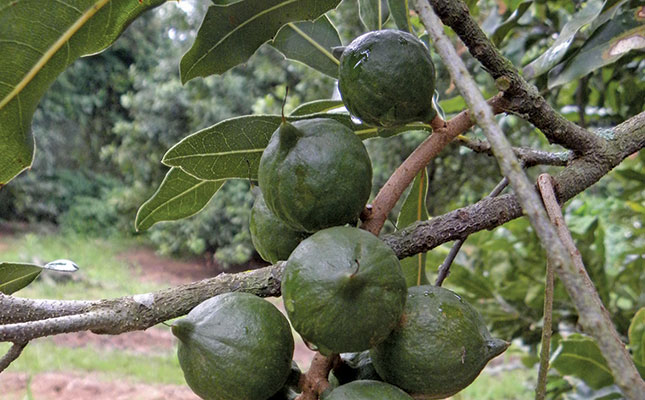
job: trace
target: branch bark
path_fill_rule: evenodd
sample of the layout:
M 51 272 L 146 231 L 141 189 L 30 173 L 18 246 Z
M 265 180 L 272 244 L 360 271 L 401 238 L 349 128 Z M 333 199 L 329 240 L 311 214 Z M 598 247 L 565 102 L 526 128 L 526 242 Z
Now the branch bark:
M 456 240 L 481 230 L 490 230 L 523 215 L 519 200 L 515 194 L 505 194 L 492 199 L 486 198 L 476 203 L 412 225 L 393 234 L 381 236 L 383 240 L 391 247 L 400 258 L 404 258 L 419 253 L 428 251 L 446 242 Z M 604 148 L 596 153 L 574 158 L 555 178 L 556 194 L 560 203 L 564 203 L 589 187 L 599 180 L 627 157 L 645 147 L 645 111 L 622 123 L 606 133 L 611 139 Z
M 438 275 L 435 282 L 435 286 L 441 286 L 449 274 L 452 263 L 456 257 L 467 237 L 467 236 L 460 239 L 456 240 L 448 255 L 444 261 L 441 265 L 438 270 Z M 497 196 L 508 186 L 508 180 L 505 176 L 496 186 L 487 197 L 492 198 Z
M 316 353 L 313 358 L 309 369 L 306 374 L 301 375 L 299 386 L 302 390 L 301 394 L 295 400 L 317 400 L 320 394 L 329 388 L 330 384 L 328 380 L 328 376 L 334 365 L 340 361 L 339 355 L 335 354 L 328 357 L 324 356 L 320 353 Z
M 593 151 L 602 146 L 602 139 L 569 121 L 554 110 L 539 93 L 536 87 L 528 83 L 519 73 L 513 64 L 500 54 L 499 50 L 495 47 L 470 14 L 467 5 L 461 0 L 446 1 L 436 0 L 429 0 L 437 14 L 445 24 L 453 29 L 468 48 L 470 52 L 484 67 L 495 80 L 499 90 L 503 91 L 505 97 L 510 103 L 509 110 L 528 121 L 541 130 L 550 142 L 560 144 L 567 148 L 582 154 Z
M 538 165 L 563 166 L 566 166 L 568 162 L 572 160 L 574 156 L 574 152 L 559 152 L 555 153 L 524 147 L 513 147 L 513 151 L 524 167 L 530 167 Z M 461 136 L 457 138 L 459 144 L 468 148 L 478 153 L 483 153 L 493 157 L 492 149 L 490 145 L 487 141 L 477 140 L 472 140 Z
M 474 125 L 469 111 L 465 110 L 444 124 L 437 124 L 437 117 L 433 122 L 433 133 L 409 155 L 407 159 L 398 167 L 378 193 L 371 205 L 370 212 L 364 220 L 361 228 L 378 235 L 390 212 L 405 190 L 413 180 L 415 176 L 455 138 L 469 129 Z M 494 111 L 499 113 L 504 111 L 506 101 L 500 96 L 495 96 L 488 101 Z
M 144 330 L 161 322 L 184 315 L 201 302 L 218 294 L 237 291 L 252 293 L 262 297 L 279 296 L 284 261 L 275 265 L 260 269 L 236 274 L 221 274 L 216 277 L 151 293 L 94 302 L 88 309 L 79 314 L 51 317 L 43 319 L 0 325 L 0 341 L 23 342 L 39 337 L 84 330 L 90 330 L 96 333 L 115 334 L 137 330 Z M 13 316 L 6 313 L 8 309 L 2 308 L 0 312 L 0 320 L 10 321 Z M 43 314 L 45 310 L 33 308 L 34 312 Z M 16 299 L 7 295 L 4 300 Z M 18 299 L 17 303 L 23 303 L 22 299 Z

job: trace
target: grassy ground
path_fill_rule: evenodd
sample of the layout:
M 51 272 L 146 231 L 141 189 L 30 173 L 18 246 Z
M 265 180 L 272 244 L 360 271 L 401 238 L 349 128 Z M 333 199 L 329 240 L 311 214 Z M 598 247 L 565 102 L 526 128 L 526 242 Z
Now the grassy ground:
M 43 263 L 60 258 L 70 258 L 81 267 L 74 279 L 61 282 L 44 279 L 39 280 L 15 294 L 22 297 L 60 299 L 94 299 L 146 292 L 168 286 L 162 283 L 149 282 L 141 277 L 140 269 L 135 266 L 130 266 L 119 256 L 138 244 L 118 239 L 102 240 L 52 234 L 46 235 L 30 233 L 13 237 L 2 237 L 0 249 L 0 260 Z M 98 372 L 102 379 L 114 381 L 124 380 L 154 384 L 184 384 L 184 380 L 172 347 L 149 354 L 88 344 L 81 347 L 62 346 L 49 337 L 30 343 L 21 357 L 10 366 L 8 371 L 28 373 L 32 375 L 52 371 L 61 371 L 79 373 Z M 494 373 L 485 372 L 468 388 L 453 398 L 460 400 L 475 400 L 529 399 L 533 398 L 532 388 L 535 372 L 521 369 Z M 8 349 L 8 344 L 0 344 L 0 354 Z

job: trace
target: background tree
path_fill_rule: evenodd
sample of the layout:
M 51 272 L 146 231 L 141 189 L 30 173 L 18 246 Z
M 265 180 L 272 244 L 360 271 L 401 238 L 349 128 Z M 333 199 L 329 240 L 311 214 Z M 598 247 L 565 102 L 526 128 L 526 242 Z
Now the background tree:
M 435 11 L 446 25 L 481 91 L 489 95 L 493 113 L 506 114 L 493 124 L 444 38 L 432 28 L 440 26 L 426 1 L 419 1 L 410 14 L 407 1 L 389 1 L 375 18 L 367 2 L 345 2 L 329 16 L 341 27 L 342 37 L 327 23 L 324 28 L 295 21 L 316 18 L 339 3 L 333 1 L 316 15 L 300 16 L 284 26 L 286 14 L 260 24 L 254 20 L 225 36 L 245 51 L 228 52 L 211 41 L 223 34 L 212 21 L 215 10 L 265 10 L 249 0 L 225 8 L 210 7 L 192 46 L 180 62 L 180 75 L 170 79 L 183 43 L 190 44 L 192 26 L 171 12 L 127 32 L 141 47 L 144 62 L 133 64 L 132 55 L 118 47 L 122 40 L 88 64 L 75 64 L 64 74 L 86 75 L 96 83 L 96 90 L 57 101 L 55 89 L 43 105 L 66 110 L 54 120 L 50 114 L 34 117 L 41 126 L 81 125 L 76 151 L 49 152 L 68 156 L 69 169 L 82 165 L 93 171 L 86 179 L 96 181 L 95 172 L 118 176 L 129 188 L 120 190 L 108 177 L 85 197 L 101 199 L 103 189 L 131 196 L 123 207 L 133 211 L 164 173 L 155 163 L 162 159 L 171 169 L 155 194 L 139 210 L 136 222 L 138 229 L 197 213 L 222 186 L 205 218 L 215 223 L 202 234 L 186 233 L 187 247 L 195 251 L 219 249 L 225 260 L 242 261 L 251 255 L 244 223 L 217 214 L 227 203 L 251 205 L 248 181 L 255 181 L 253 152 L 279 123 L 279 104 L 286 84 L 293 89 L 287 108 L 293 119 L 325 115 L 345 123 L 368 142 L 376 167 L 375 186 L 379 189 L 363 227 L 377 234 L 388 220 L 382 239 L 413 267 L 419 259 L 431 267 L 442 263 L 442 280 L 455 262 L 448 282 L 478 306 L 495 332 L 507 339 L 521 338 L 535 356 L 540 342 L 544 294 L 544 249 L 564 284 L 554 288 L 553 326 L 559 350 L 554 366 L 562 376 L 575 375 L 591 389 L 604 389 L 615 382 L 627 398 L 636 398 L 643 384 L 632 368 L 616 368 L 630 362 L 623 352 L 611 352 L 611 324 L 594 320 L 602 313 L 591 289 L 576 292 L 571 259 L 548 223 L 513 154 L 521 161 L 532 178 L 545 171 L 555 175 L 555 194 L 561 203 L 571 199 L 567 217 L 583 261 L 622 340 L 628 342 L 637 366 L 642 367 L 642 338 L 631 333 L 642 330 L 643 285 L 643 154 L 644 136 L 642 52 L 643 8 L 636 1 L 540 2 L 504 2 L 473 4 L 431 2 Z M 427 27 L 429 40 L 436 46 L 439 118 L 424 125 L 412 125 L 396 131 L 372 128 L 353 122 L 347 114 L 329 113 L 330 103 L 309 102 L 331 87 L 331 77 L 317 81 L 280 64 L 280 52 L 335 78 L 331 49 L 359 34 L 358 24 L 346 23 L 359 15 L 367 30 L 388 26 L 420 33 Z M 5 23 L 0 38 L 17 36 L 43 48 L 36 56 L 5 40 L 0 53 L 19 53 L 22 64 L 0 63 L 8 84 L 0 90 L 0 178 L 4 184 L 31 163 L 31 132 L 27 127 L 39 98 L 72 58 L 100 50 L 110 44 L 130 21 L 106 14 L 106 0 L 78 4 L 86 12 L 63 18 L 60 29 L 44 44 L 18 24 Z M 146 327 L 183 314 L 207 297 L 234 288 L 264 295 L 278 295 L 282 263 L 239 276 L 225 276 L 154 294 L 154 301 L 165 306 L 141 310 L 137 298 L 79 302 L 37 302 L 2 295 L 0 339 L 17 343 L 5 360 L 9 362 L 29 339 L 45 335 L 87 329 L 112 334 Z M 216 156 L 203 165 L 192 160 L 217 152 L 227 155 L 221 142 L 199 150 L 191 144 L 219 134 L 236 139 L 241 121 L 252 125 L 262 117 L 226 118 L 251 113 L 273 113 L 268 128 L 252 128 L 252 142 L 235 149 L 240 157 L 215 170 Z M 35 277 L 39 267 L 6 263 L 5 274 L 21 278 L 21 284 L 2 287 L 8 295 Z M 114 2 L 116 14 L 133 16 L 161 2 Z M 396 214 L 406 207 L 428 210 L 433 219 L 415 223 Z M 429 194 L 424 202 L 414 202 L 415 195 L 395 206 L 419 171 L 425 170 L 411 190 Z M 511 182 L 512 192 L 480 200 L 502 177 Z M 173 250 L 176 227 L 156 231 L 157 237 Z M 0 23 L 30 11 L 20 6 L 0 11 Z M 463 243 L 464 251 L 440 248 L 422 257 L 418 255 L 453 240 Z M 614 374 L 587 374 L 590 365 L 607 363 Z M 567 391 L 569 384 L 552 374 L 553 390 Z M 101 22 L 110 27 L 110 35 L 101 38 L 92 24 Z M 154 63 L 153 48 L 163 47 L 165 62 Z M 94 73 L 91 62 L 110 66 L 104 75 Z M 314 41 L 320 57 L 303 57 Z M 583 361 L 571 364 L 566 354 L 586 355 Z M 472 126 L 470 112 L 479 125 L 470 136 L 462 136 Z M 595 337 L 600 347 L 586 336 L 567 336 L 580 330 Z M 226 232 L 227 238 L 203 238 L 213 231 Z M 74 181 L 57 178 L 52 186 L 57 189 Z M 46 179 L 37 178 L 22 184 L 31 189 Z M 176 202 L 177 193 L 191 196 L 193 202 Z M 79 210 L 67 218 L 76 222 L 84 214 Z M 105 164 L 85 155 L 99 152 Z M 509 153 L 502 131 L 515 146 Z M 610 179 L 596 182 L 620 164 Z M 205 128 L 174 145 L 186 133 Z M 223 74 L 224 79 L 194 77 Z M 62 45 L 74 56 L 63 58 Z M 497 156 L 499 168 L 485 154 Z M 84 108 L 91 117 L 74 114 Z M 405 165 L 387 178 L 402 160 Z M 7 213 L 18 211 L 14 202 Z

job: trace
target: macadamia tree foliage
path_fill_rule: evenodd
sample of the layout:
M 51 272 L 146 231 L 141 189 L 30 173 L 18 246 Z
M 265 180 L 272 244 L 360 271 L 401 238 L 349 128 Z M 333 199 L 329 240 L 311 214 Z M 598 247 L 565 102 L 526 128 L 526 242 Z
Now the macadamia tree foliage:
M 258 88 L 281 87 L 279 99 L 257 101 L 246 112 L 204 112 L 215 120 L 168 142 L 160 161 L 166 169 L 164 178 L 154 174 L 158 159 L 127 163 L 133 138 L 143 149 L 146 135 L 125 122 L 114 128 L 120 145 L 95 144 L 105 158 L 128 164 L 130 173 L 156 182 L 157 191 L 139 205 L 133 226 L 142 233 L 156 224 L 181 220 L 201 212 L 210 202 L 236 195 L 248 206 L 256 198 L 247 239 L 270 265 L 243 273 L 228 274 L 156 292 L 113 299 L 73 301 L 29 299 L 13 295 L 46 269 L 69 272 L 77 267 L 66 259 L 42 265 L 5 261 L 0 264 L 0 340 L 13 345 L 0 360 L 2 372 L 34 338 L 81 330 L 113 335 L 147 328 L 181 316 L 170 325 L 178 341 L 178 356 L 188 386 L 205 400 L 432 399 L 449 397 L 468 387 L 490 360 L 506 350 L 513 339 L 524 344 L 526 365 L 539 365 L 535 399 L 567 397 L 644 399 L 645 385 L 644 234 L 645 170 L 645 61 L 645 8 L 640 1 L 565 1 L 309 0 L 213 1 L 209 5 L 189 48 L 179 61 L 172 90 L 155 92 L 154 98 L 179 97 L 185 89 L 205 80 L 229 79 L 235 71 L 255 71 L 260 59 L 284 66 L 284 81 Z M 31 125 L 37 106 L 54 81 L 80 57 L 105 51 L 131 23 L 155 7 L 174 7 L 161 0 L 71 0 L 49 4 L 0 0 L 0 186 L 24 173 L 47 148 L 35 149 Z M 305 65 L 330 96 L 301 102 L 303 91 L 294 78 L 294 64 Z M 292 363 L 294 341 L 289 324 L 317 354 L 305 372 Z M 185 129 L 187 119 L 178 107 L 161 108 L 171 123 L 155 124 L 157 131 Z M 122 98 L 115 115 L 143 109 L 132 94 Z M 287 318 L 261 297 L 283 296 Z M 198 27 L 170 29 L 164 43 L 183 42 L 176 32 Z M 136 155 L 157 154 L 159 140 L 149 150 Z M 142 92 L 165 84 L 160 78 Z M 75 224 L 86 224 L 79 209 Z M 189 109 L 188 97 L 176 100 Z

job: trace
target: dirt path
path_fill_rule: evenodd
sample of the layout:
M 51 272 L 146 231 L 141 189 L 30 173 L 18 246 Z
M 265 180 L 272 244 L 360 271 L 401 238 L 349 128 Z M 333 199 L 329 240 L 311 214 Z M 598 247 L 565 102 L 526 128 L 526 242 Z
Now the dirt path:
M 37 374 L 29 381 L 29 376 L 25 373 L 16 373 L 6 372 L 0 375 L 1 400 L 24 400 L 28 384 L 35 400 L 164 400 L 168 399 L 179 400 L 200 400 L 187 386 L 167 385 L 153 385 L 129 382 L 123 380 L 115 381 L 108 381 L 100 375 L 92 373 L 84 374 L 75 373 L 53 372 Z

